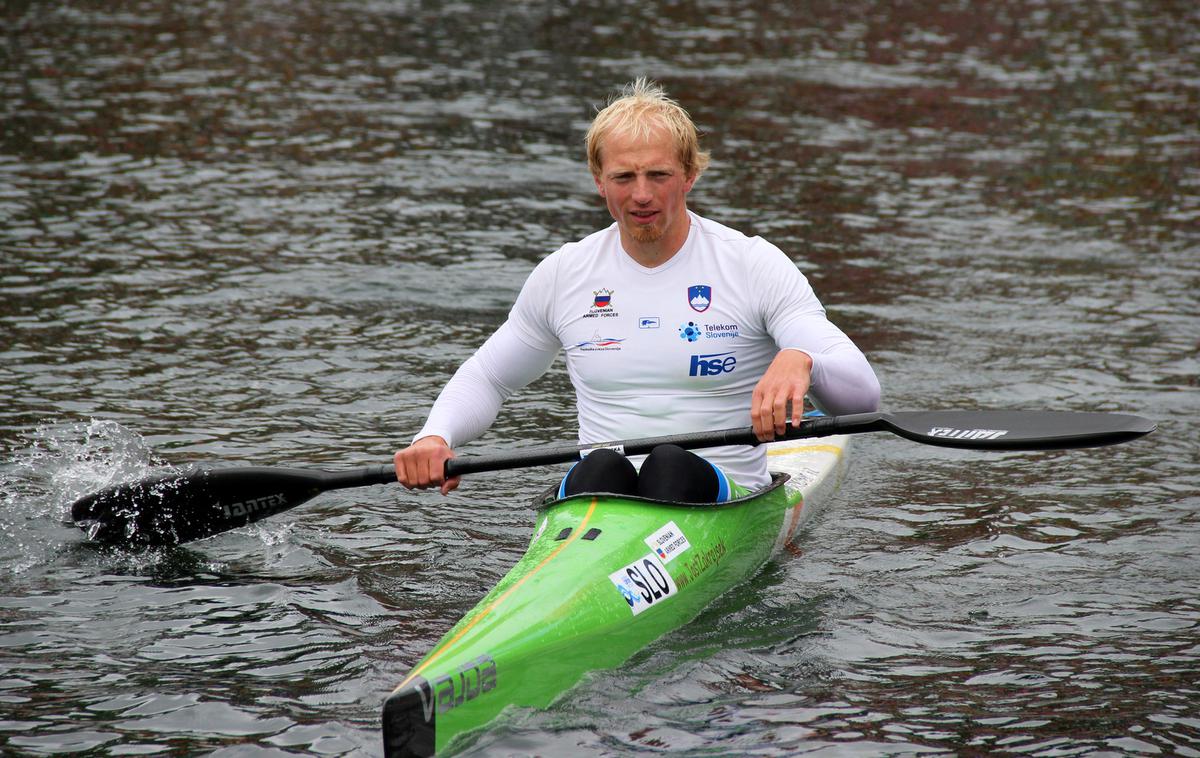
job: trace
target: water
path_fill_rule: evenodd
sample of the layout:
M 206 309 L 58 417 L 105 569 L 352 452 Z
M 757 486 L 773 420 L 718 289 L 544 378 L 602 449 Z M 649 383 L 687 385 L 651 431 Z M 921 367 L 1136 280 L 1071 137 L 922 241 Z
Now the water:
M 608 222 L 582 161 L 581 134 L 607 91 L 639 74 L 661 78 L 705 130 L 715 162 L 691 196 L 697 211 L 770 239 L 796 258 L 837 320 L 873 358 L 891 409 L 1006 407 L 1139 412 L 1160 421 L 1158 433 L 1134 444 L 1092 451 L 991 455 L 931 449 L 883 436 L 860 440 L 847 484 L 799 549 L 619 670 L 599 673 L 547 712 L 527 713 L 479 738 L 476 754 L 879 754 L 960 753 L 1200 755 L 1200 523 L 1200 391 L 1200 15 L 1191 3 L 677 3 L 634 6 L 502 2 L 21 2 L 4 5 L 5 46 L 0 80 L 0 554 L 0 750 L 7 754 L 375 755 L 382 697 L 523 552 L 534 518 L 528 499 L 555 471 L 511 472 L 470 482 L 447 499 L 385 487 L 332 493 L 258 526 L 172 551 L 133 555 L 92 547 L 69 522 L 69 502 L 100 485 L 182 463 L 348 466 L 382 462 L 415 430 L 445 378 L 501 320 L 527 272 L 547 252 Z M 569 440 L 573 433 L 570 387 L 560 365 L 510 404 L 476 451 Z

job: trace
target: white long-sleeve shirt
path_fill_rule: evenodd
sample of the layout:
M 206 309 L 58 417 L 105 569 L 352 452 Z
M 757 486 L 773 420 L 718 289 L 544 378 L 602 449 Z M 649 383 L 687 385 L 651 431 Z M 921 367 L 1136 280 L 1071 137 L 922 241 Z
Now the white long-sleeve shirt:
M 798 349 L 813 359 L 810 395 L 829 414 L 872 412 L 879 406 L 880 385 L 864 354 L 828 319 L 806 278 L 776 246 L 691 213 L 689 236 L 679 251 L 663 265 L 646 269 L 622 250 L 617 224 L 563 247 L 543 260 L 528 277 L 505 323 L 457 371 L 438 398 L 418 436 L 441 435 L 452 448 L 479 436 L 492 424 L 505 398 L 545 372 L 561 349 L 565 354 L 568 372 L 576 392 L 580 443 L 592 444 L 624 439 L 749 426 L 752 390 L 780 349 Z M 697 450 L 739 484 L 755 489 L 770 482 L 763 447 L 727 446 Z

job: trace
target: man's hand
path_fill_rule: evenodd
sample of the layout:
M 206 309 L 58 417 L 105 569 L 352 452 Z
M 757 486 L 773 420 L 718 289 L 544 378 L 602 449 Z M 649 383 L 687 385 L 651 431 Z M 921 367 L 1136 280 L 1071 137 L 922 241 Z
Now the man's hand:
M 751 408 L 751 419 L 754 432 L 759 441 L 766 442 L 784 434 L 789 417 L 788 410 L 789 402 L 791 406 L 790 419 L 793 425 L 798 425 L 803 415 L 805 395 L 809 388 L 813 362 L 809 355 L 801 351 L 788 349 L 778 353 L 754 389 Z
M 408 489 L 439 487 L 444 496 L 459 486 L 461 478 L 444 479 L 445 461 L 456 456 L 441 436 L 428 436 L 417 440 L 409 447 L 395 453 L 394 462 L 398 481 Z

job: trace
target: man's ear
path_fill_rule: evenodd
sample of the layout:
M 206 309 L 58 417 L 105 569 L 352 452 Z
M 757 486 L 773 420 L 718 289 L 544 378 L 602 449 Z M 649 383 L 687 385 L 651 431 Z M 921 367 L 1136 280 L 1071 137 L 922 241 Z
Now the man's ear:
M 599 175 L 593 174 L 593 179 L 595 183 L 597 190 L 599 194 L 602 198 L 606 198 L 606 192 L 602 181 Z

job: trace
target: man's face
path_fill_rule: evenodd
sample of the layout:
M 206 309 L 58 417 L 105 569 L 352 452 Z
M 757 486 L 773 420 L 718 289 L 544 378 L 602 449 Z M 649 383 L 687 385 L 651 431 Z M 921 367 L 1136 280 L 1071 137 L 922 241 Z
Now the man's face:
M 673 142 L 665 132 L 655 129 L 647 140 L 619 133 L 607 136 L 601 146 L 601 174 L 594 177 L 598 191 L 605 200 L 610 214 L 617 221 L 623 243 L 629 252 L 635 252 L 631 248 L 671 255 L 686 241 L 689 223 L 686 214 L 686 197 L 696 178 L 686 176 Z

